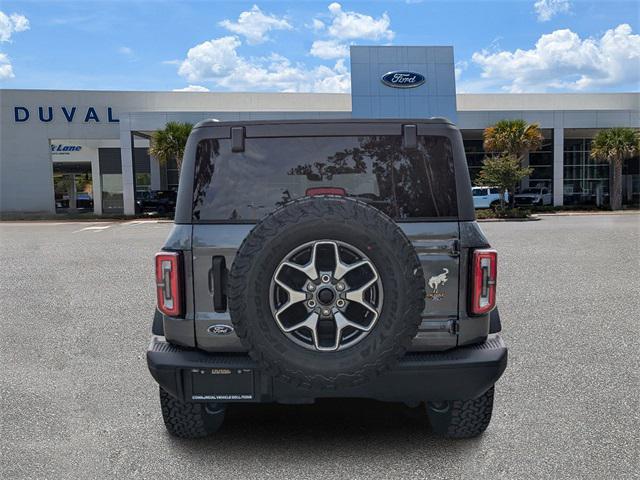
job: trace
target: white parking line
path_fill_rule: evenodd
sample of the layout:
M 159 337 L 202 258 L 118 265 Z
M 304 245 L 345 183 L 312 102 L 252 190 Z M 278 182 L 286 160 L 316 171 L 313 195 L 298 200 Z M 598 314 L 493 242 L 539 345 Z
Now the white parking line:
M 109 225 L 99 226 L 91 226 L 80 229 L 72 232 L 73 233 L 78 233 L 84 231 L 90 231 L 99 232 L 109 228 L 113 225 L 110 224 Z
M 158 220 L 134 220 L 132 221 L 126 222 L 122 225 L 131 226 L 135 226 L 143 224 L 153 224 L 158 223 Z

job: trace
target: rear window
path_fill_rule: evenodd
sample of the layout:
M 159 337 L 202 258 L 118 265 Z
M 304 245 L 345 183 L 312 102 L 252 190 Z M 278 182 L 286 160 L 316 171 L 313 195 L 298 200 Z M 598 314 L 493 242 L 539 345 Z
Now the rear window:
M 438 217 L 457 217 L 457 203 L 452 148 L 448 138 L 440 136 L 422 136 L 418 138 L 418 148 L 410 150 L 402 149 L 402 136 L 365 136 L 361 137 L 305 137 L 249 138 L 245 139 L 245 151 L 232 154 L 229 139 L 210 139 L 201 141 L 197 147 L 194 184 L 193 219 L 200 222 L 254 222 L 288 201 L 304 196 L 312 189 L 332 188 L 372 205 L 398 221 Z

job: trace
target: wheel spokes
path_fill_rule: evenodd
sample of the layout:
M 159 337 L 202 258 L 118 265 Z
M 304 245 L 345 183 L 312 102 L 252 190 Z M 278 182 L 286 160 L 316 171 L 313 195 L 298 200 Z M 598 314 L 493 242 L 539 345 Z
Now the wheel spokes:
M 317 313 L 313 312 L 300 322 L 289 327 L 282 327 L 285 332 L 291 332 L 299 329 L 305 327 L 311 330 L 314 339 L 314 343 L 318 344 L 316 338 L 317 337 L 316 330 L 319 317 Z
M 338 333 L 338 338 L 339 338 L 343 329 L 347 327 L 351 327 L 363 331 L 370 331 L 374 323 L 373 320 L 366 327 L 350 320 L 341 312 L 337 312 L 334 316 Z
M 339 248 L 337 244 L 333 242 L 329 242 L 334 248 L 334 252 L 336 264 L 334 272 L 334 278 L 339 281 L 343 279 L 346 274 L 352 271 L 365 265 L 369 266 L 371 270 L 371 263 L 367 260 L 361 260 L 350 264 L 346 264 L 341 261 L 340 255 Z
M 375 313 L 375 309 L 365 300 L 364 296 L 367 291 L 371 287 L 378 281 L 378 277 L 375 273 L 373 278 L 357 289 L 346 292 L 345 297 L 350 301 L 358 303 L 364 306 Z
M 272 312 L 282 332 L 307 348 L 318 351 L 337 351 L 356 342 L 376 325 L 382 303 L 382 287 L 378 273 L 374 265 L 364 254 L 348 244 L 331 240 L 321 240 L 303 245 L 286 256 L 279 265 L 272 279 L 272 307 Z M 310 260 L 304 264 L 299 263 L 304 259 L 303 255 Z M 341 259 L 341 253 L 346 256 L 347 264 Z
M 318 277 L 318 273 L 316 267 L 316 258 L 317 248 L 318 242 L 312 246 L 311 253 L 311 257 L 308 263 L 304 265 L 301 265 L 288 261 L 283 262 L 279 269 L 277 275 L 284 266 L 295 269 L 303 273 L 311 280 L 316 280 Z
M 290 307 L 295 304 L 306 300 L 306 294 L 303 292 L 295 290 L 290 287 L 276 277 L 275 282 L 286 292 L 288 296 L 288 300 L 275 312 L 277 317 Z

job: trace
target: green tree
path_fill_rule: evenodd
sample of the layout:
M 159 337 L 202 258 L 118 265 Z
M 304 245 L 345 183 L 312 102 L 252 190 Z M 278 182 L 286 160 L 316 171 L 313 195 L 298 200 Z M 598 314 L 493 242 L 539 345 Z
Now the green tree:
M 501 208 L 504 208 L 505 200 L 505 191 L 509 190 L 513 199 L 513 192 L 517 184 L 525 177 L 531 174 L 532 169 L 528 167 L 522 167 L 520 163 L 520 159 L 511 155 L 502 155 L 484 158 L 483 166 L 476 180 L 478 184 L 490 186 L 497 186 L 500 190 L 500 196 Z
M 530 152 L 538 150 L 541 146 L 544 139 L 537 123 L 530 124 L 521 119 L 504 119 L 485 129 L 483 133 L 483 142 L 484 150 L 488 152 L 494 152 L 493 156 L 502 157 L 502 161 L 498 162 L 505 168 L 509 168 L 503 157 L 510 157 L 513 161 L 514 158 L 519 168 L 522 164 L 522 161 Z M 521 177 L 519 181 L 509 186 L 510 192 L 510 205 L 513 207 L 515 201 L 514 194 L 514 189 L 522 178 L 527 176 L 533 171 L 529 169 L 529 173 Z
M 188 137 L 194 125 L 188 123 L 172 122 L 168 122 L 162 130 L 155 131 L 152 135 L 150 143 L 149 154 L 157 159 L 161 164 L 165 164 L 172 159 L 176 160 L 178 169 L 180 169 L 182 162 L 185 148 Z
M 637 131 L 630 128 L 619 127 L 603 130 L 598 133 L 591 144 L 590 158 L 601 160 L 608 162 L 613 169 L 613 181 L 612 192 L 610 192 L 610 206 L 612 210 L 617 210 L 621 208 L 622 204 L 622 172 L 623 162 L 638 155 L 640 151 L 640 135 Z
M 524 157 L 530 152 L 538 150 L 541 146 L 544 139 L 537 123 L 529 124 L 525 121 L 520 119 L 507 119 L 499 121 L 494 125 L 485 129 L 483 135 L 484 150 L 490 152 L 494 152 L 501 155 L 508 155 L 514 157 L 521 163 Z

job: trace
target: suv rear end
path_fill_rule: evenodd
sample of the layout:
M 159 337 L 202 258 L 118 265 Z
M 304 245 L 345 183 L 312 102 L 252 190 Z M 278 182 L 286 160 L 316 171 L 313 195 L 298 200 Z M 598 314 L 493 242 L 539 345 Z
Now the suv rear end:
M 203 122 L 194 128 L 185 151 L 173 229 L 156 260 L 158 307 L 147 357 L 151 373 L 160 385 L 165 423 L 173 434 L 190 437 L 211 433 L 221 424 L 226 404 L 246 402 L 302 403 L 325 397 L 359 397 L 424 405 L 435 431 L 453 437 L 476 436 L 488 426 L 493 400 L 493 386 L 506 367 L 507 351 L 498 333 L 501 324 L 495 308 L 497 257 L 475 221 L 470 182 L 460 132 L 445 119 L 426 120 L 386 120 L 280 121 L 231 123 Z M 366 294 L 357 290 L 345 272 L 358 268 L 371 277 Z M 279 318 L 294 300 L 299 301 L 300 320 Z M 294 289 L 296 269 L 306 273 Z M 476 420 L 460 423 L 463 414 Z M 295 257 L 313 256 L 297 263 Z

